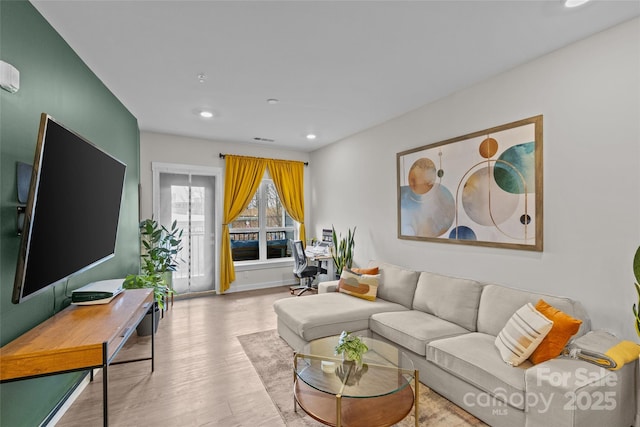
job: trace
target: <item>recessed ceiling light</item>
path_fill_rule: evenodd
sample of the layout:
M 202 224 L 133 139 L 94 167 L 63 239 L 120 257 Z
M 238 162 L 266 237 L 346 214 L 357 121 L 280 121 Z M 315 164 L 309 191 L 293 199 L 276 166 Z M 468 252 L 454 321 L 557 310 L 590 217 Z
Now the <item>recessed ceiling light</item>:
M 588 2 L 590 0 L 565 0 L 565 7 L 570 8 L 576 7 L 584 4 Z
M 274 98 L 270 98 L 269 100 L 268 98 L 266 102 L 271 105 L 278 104 L 279 102 L 279 100 Z
M 200 117 L 205 118 L 211 118 L 214 116 L 213 112 L 204 110 L 199 112 Z
M 314 134 L 307 134 L 306 137 L 308 140 L 314 140 L 316 139 L 316 135 Z

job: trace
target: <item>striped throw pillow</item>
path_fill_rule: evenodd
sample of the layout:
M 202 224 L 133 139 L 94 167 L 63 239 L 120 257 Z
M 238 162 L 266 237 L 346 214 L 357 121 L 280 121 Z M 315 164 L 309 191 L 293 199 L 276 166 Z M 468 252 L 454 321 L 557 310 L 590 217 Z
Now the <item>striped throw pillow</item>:
M 529 357 L 542 341 L 552 328 L 553 322 L 548 319 L 538 311 L 535 308 L 531 303 L 528 303 L 516 311 L 496 338 L 495 344 L 499 351 L 503 360 L 508 364 L 515 367 L 519 365 Z

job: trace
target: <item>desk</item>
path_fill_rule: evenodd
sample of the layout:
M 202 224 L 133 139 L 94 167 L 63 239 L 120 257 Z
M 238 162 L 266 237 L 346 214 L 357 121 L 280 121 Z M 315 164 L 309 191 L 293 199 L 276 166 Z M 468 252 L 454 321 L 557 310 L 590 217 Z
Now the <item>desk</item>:
M 335 265 L 332 256 L 327 254 L 321 254 L 315 253 L 311 251 L 305 251 L 305 254 L 310 261 L 318 263 L 322 268 L 322 263 L 326 263 L 326 268 L 327 274 L 319 274 L 319 282 L 336 280 L 335 275 Z
M 151 360 L 151 371 L 154 371 L 154 334 L 151 335 L 151 357 L 112 363 L 114 358 L 153 304 L 153 291 L 149 289 L 126 290 L 114 298 L 109 304 L 80 306 L 71 305 L 11 342 L 0 348 L 0 382 L 7 382 L 58 374 L 103 368 L 103 415 L 104 425 L 108 426 L 108 365 L 115 364 Z M 152 319 L 152 331 L 155 326 Z

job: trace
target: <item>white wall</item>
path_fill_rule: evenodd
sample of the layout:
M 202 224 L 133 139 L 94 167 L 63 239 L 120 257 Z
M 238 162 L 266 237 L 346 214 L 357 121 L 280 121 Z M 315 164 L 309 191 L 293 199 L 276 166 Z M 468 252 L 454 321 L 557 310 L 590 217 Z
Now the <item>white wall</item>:
M 333 223 L 340 232 L 357 225 L 355 260 L 360 265 L 378 259 L 410 267 L 571 297 L 582 301 L 591 315 L 593 327 L 609 329 L 628 339 L 636 340 L 631 307 L 637 297 L 633 288 L 632 257 L 640 242 L 640 20 L 635 19 L 416 110 L 312 153 L 311 159 L 313 220 L 315 231 Z M 405 150 L 533 116 L 544 114 L 544 249 L 543 253 L 402 240 L 397 239 L 397 204 L 396 153 Z
M 214 141 L 171 135 L 147 132 L 142 132 L 140 138 L 141 218 L 147 218 L 152 216 L 152 162 L 158 162 L 201 166 L 216 167 L 224 169 L 224 160 L 219 157 L 219 153 L 302 161 L 309 162 L 309 153 L 267 148 L 254 144 L 246 144 Z M 295 283 L 292 271 L 292 262 L 281 263 L 277 266 L 254 266 L 236 269 L 236 281 L 232 283 L 229 292 L 261 288 Z M 305 204 L 305 221 L 310 219 L 310 206 Z M 305 189 L 308 201 L 310 192 L 308 184 Z M 305 184 L 309 181 L 307 169 L 305 179 Z M 218 202 L 224 201 L 221 194 Z

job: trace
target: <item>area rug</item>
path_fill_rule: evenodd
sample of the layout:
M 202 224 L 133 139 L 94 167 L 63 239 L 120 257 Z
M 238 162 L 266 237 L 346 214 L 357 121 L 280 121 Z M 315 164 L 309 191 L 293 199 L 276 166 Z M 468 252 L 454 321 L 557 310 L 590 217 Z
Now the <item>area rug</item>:
M 237 337 L 256 371 L 264 384 L 265 388 L 278 410 L 286 425 L 293 427 L 317 427 L 322 425 L 307 415 L 299 408 L 294 412 L 292 381 L 292 363 L 293 350 L 278 336 L 276 329 Z M 420 384 L 419 425 L 455 427 L 482 426 L 487 425 L 431 390 L 426 385 Z M 395 426 L 401 427 L 415 426 L 413 410 L 409 416 Z

